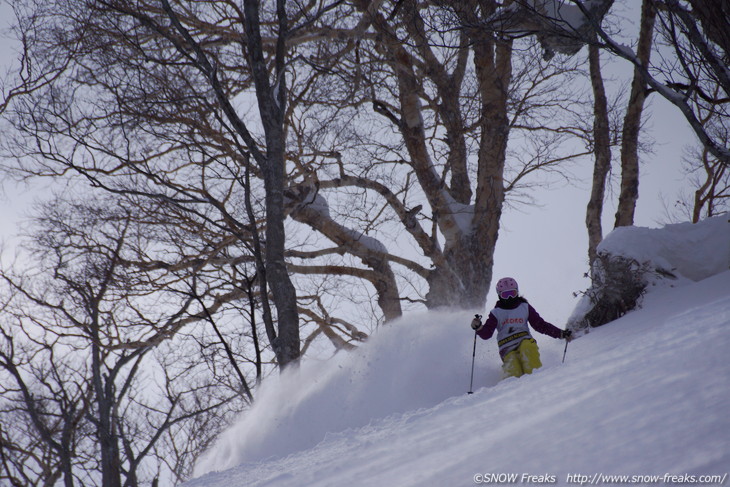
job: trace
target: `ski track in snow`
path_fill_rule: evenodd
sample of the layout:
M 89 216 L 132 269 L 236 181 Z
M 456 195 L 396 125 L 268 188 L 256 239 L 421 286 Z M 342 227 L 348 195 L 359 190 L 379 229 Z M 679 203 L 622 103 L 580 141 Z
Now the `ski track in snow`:
M 730 471 L 730 416 L 728 412 L 730 366 L 727 357 L 730 344 L 730 270 L 696 283 L 657 290 L 646 297 L 643 307 L 570 343 L 565 364 L 561 364 L 563 341 L 540 341 L 544 367 L 530 376 L 495 383 L 493 366 L 497 353 L 483 353 L 495 344 L 479 340 L 479 361 L 493 362 L 476 370 L 474 395 L 465 395 L 469 371 L 468 366 L 452 381 L 465 384 L 464 393 L 450 397 L 432 406 L 371 419 L 369 424 L 326 435 L 316 446 L 278 458 L 245 463 L 225 471 L 207 474 L 185 485 L 192 487 L 364 486 L 445 486 L 474 485 L 475 473 L 524 473 L 555 476 L 558 484 L 564 484 L 569 473 L 635 475 L 665 474 L 722 475 Z M 464 333 L 463 340 L 469 341 L 470 333 Z

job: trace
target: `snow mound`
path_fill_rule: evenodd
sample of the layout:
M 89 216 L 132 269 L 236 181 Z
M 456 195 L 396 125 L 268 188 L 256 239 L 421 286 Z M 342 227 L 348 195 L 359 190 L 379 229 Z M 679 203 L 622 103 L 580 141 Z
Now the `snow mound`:
M 606 253 L 633 259 L 640 263 L 650 263 L 654 268 L 687 278 L 693 281 L 698 281 L 730 269 L 730 212 L 722 215 L 706 219 L 695 224 L 689 223 L 672 224 L 661 228 L 627 227 L 619 227 L 608 234 L 598 247 L 598 253 Z
M 642 306 L 643 296 L 666 287 L 682 286 L 708 278 L 730 269 L 730 214 L 724 214 L 695 224 L 685 223 L 668 225 L 662 228 L 622 227 L 613 230 L 597 247 L 598 257 L 593 264 L 591 286 L 584 294 L 568 320 L 568 327 L 574 330 L 600 326 L 614 320 L 631 310 Z

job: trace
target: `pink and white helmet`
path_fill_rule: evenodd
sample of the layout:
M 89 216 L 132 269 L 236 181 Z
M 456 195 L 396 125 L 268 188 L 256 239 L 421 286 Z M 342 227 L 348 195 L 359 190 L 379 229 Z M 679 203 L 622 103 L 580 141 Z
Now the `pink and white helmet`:
M 517 297 L 519 292 L 517 283 L 515 279 L 510 277 L 504 277 L 499 280 L 496 285 L 496 290 L 500 298 L 505 299 Z

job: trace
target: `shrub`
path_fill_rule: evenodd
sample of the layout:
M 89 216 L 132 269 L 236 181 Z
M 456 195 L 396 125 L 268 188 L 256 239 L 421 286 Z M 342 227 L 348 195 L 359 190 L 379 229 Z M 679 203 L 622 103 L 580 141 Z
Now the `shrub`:
M 592 266 L 591 287 L 583 293 L 586 304 L 582 311 L 569 320 L 569 329 L 578 330 L 601 326 L 622 316 L 628 312 L 640 306 L 641 299 L 650 283 L 657 277 L 677 278 L 670 272 L 656 268 L 649 262 L 639 262 L 632 258 L 603 252 L 598 254 Z

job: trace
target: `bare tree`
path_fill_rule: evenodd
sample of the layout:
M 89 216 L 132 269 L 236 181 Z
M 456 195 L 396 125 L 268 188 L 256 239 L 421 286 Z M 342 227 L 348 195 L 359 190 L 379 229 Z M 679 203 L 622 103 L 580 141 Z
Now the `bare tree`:
M 677 205 L 686 211 L 686 217 L 694 223 L 704 218 L 715 216 L 721 214 L 730 208 L 730 168 L 714 157 L 707 148 L 702 146 L 688 150 L 683 159 L 685 171 L 694 191 L 689 197 L 677 199 Z M 730 139 L 730 128 L 727 123 L 727 118 L 717 118 L 710 111 L 702 122 L 717 140 L 724 141 L 726 145 Z
M 692 179 L 695 189 L 691 203 L 690 219 L 694 224 L 702 219 L 718 215 L 728 210 L 730 197 L 730 171 L 727 165 L 723 164 L 712 156 L 707 148 L 703 148 L 700 153 L 696 153 L 684 159 L 688 174 Z M 685 204 L 681 200 L 679 204 Z
M 547 64 L 532 43 L 497 40 L 478 23 L 498 9 L 496 2 L 443 5 L 420 3 L 315 3 L 302 10 L 290 9 L 287 34 L 281 5 L 264 4 L 260 54 L 256 54 L 255 13 L 222 1 L 158 4 L 97 1 L 87 9 L 75 9 L 65 1 L 47 8 L 32 43 L 41 59 L 54 59 L 54 51 L 83 46 L 74 52 L 73 65 L 41 96 L 16 104 L 12 113 L 21 138 L 12 150 L 34 175 L 76 172 L 107 191 L 143 197 L 197 219 L 210 245 L 159 263 L 134 264 L 201 271 L 244 261 L 256 262 L 258 282 L 271 265 L 258 257 L 269 248 L 269 239 L 258 241 L 258 232 L 275 224 L 255 202 L 276 196 L 262 171 L 280 129 L 259 127 L 256 118 L 269 120 L 265 109 L 281 107 L 286 124 L 288 176 L 282 202 L 289 217 L 315 233 L 289 238 L 289 269 L 307 278 L 355 278 L 371 284 L 380 313 L 387 320 L 400 316 L 403 302 L 433 305 L 482 306 L 487 290 L 504 201 L 529 200 L 531 179 L 538 174 L 560 174 L 560 164 L 581 156 L 564 150 L 564 142 L 581 130 L 570 120 L 575 96 L 565 88 L 577 63 Z M 310 335 L 325 336 L 338 349 L 365 336 L 349 319 L 338 316 L 307 297 L 299 302 Z M 266 307 L 267 288 L 259 292 L 268 339 L 281 365 L 289 360 L 282 337 Z M 246 298 L 243 292 L 231 290 L 212 309 Z M 454 17 L 473 27 L 451 32 Z M 270 66 L 269 87 L 255 67 Z M 257 107 L 258 117 L 245 117 L 250 107 Z M 416 257 L 400 248 L 404 244 L 416 249 Z M 369 304 L 367 295 L 353 298 Z
M 412 299 L 431 307 L 446 305 L 473 307 L 482 306 L 488 289 L 502 210 L 508 193 L 514 203 L 530 196 L 529 177 L 561 168 L 558 164 L 579 156 L 559 151 L 560 144 L 580 130 L 572 123 L 567 94 L 558 87 L 574 74 L 572 65 L 551 66 L 539 59 L 539 51 L 528 43 L 520 43 L 516 52 L 511 41 L 500 41 L 479 27 L 479 20 L 497 10 L 496 2 L 464 2 L 434 5 L 424 2 L 354 3 L 370 26 L 354 43 L 346 38 L 330 49 L 340 48 L 338 65 L 327 70 L 332 75 L 321 79 L 335 90 L 312 90 L 318 99 L 309 101 L 308 109 L 317 115 L 330 114 L 353 120 L 352 124 L 339 123 L 339 147 L 323 136 L 315 139 L 316 144 L 329 143 L 326 152 L 307 145 L 312 161 L 300 172 L 302 180 L 295 188 L 307 197 L 292 211 L 292 217 L 318 231 L 377 272 L 372 276 L 384 286 L 377 299 L 393 305 L 391 313 L 400 314 L 393 300 L 393 274 L 384 265 L 402 267 L 424 284 Z M 405 235 L 419 254 L 416 258 L 403 256 L 387 240 L 389 231 Z M 450 30 L 456 23 L 472 27 Z M 355 202 L 364 209 L 357 212 Z
M 168 3 L 134 4 L 125 1 L 93 2 L 78 1 L 78 5 L 62 2 L 32 13 L 26 18 L 29 53 L 62 73 L 40 96 L 49 96 L 42 107 L 33 102 L 16 104 L 14 112 L 19 128 L 31 137 L 39 136 L 40 148 L 34 154 L 51 175 L 71 169 L 89 179 L 95 185 L 117 193 L 146 195 L 210 219 L 211 213 L 199 208 L 208 205 L 217 213 L 210 223 L 246 242 L 255 259 L 266 333 L 281 366 L 296 360 L 299 354 L 299 327 L 295 294 L 284 261 L 283 205 L 286 96 L 287 19 L 283 1 L 271 15 L 277 20 L 272 28 L 279 47 L 269 52 L 269 32 L 261 33 L 263 22 L 257 2 L 247 2 L 241 11 L 231 4 L 213 2 L 192 8 Z M 252 192 L 243 195 L 252 159 L 256 164 L 255 174 L 263 181 L 264 218 L 252 217 L 251 211 L 225 206 L 233 187 L 237 203 L 248 200 Z M 250 87 L 259 101 L 262 138 L 250 130 L 233 105 L 236 94 Z M 215 35 L 215 14 L 222 14 L 221 23 L 232 17 L 238 20 L 228 33 L 235 41 L 224 51 L 210 48 L 208 35 Z M 223 69 L 230 62 L 248 78 L 243 83 L 230 79 Z M 62 50 L 69 62 L 61 68 L 52 64 Z M 269 291 L 278 312 L 275 317 L 269 308 Z M 193 157 L 194 164 L 179 163 L 179 157 Z M 62 135 L 54 126 L 74 127 Z M 57 140 L 46 146 L 44 133 Z M 259 230 L 266 233 L 265 246 L 259 237 Z M 209 30 L 198 32 L 199 21 Z M 94 96 L 98 103 L 87 103 L 88 96 Z M 149 145 L 154 138 L 161 142 L 159 146 Z M 255 225 L 260 221 L 266 223 L 262 230 Z M 60 36 L 68 42 L 55 43 Z M 267 70 L 271 60 L 274 72 Z
M 722 142 L 715 139 L 705 130 L 691 101 L 689 94 L 696 91 L 702 94 L 709 93 L 703 85 L 707 83 L 719 85 L 726 96 L 714 99 L 703 98 L 722 111 L 726 110 L 730 85 L 730 74 L 727 69 L 728 50 L 729 44 L 725 33 L 730 25 L 730 12 L 725 5 L 711 2 L 672 0 L 652 0 L 648 3 L 657 13 L 663 34 L 668 37 L 675 51 L 677 63 L 668 67 L 644 63 L 639 53 L 619 43 L 601 27 L 601 20 L 614 1 L 589 2 L 574 0 L 569 4 L 552 0 L 536 3 L 524 0 L 516 0 L 514 4 L 504 7 L 485 23 L 485 27 L 512 35 L 544 35 L 558 39 L 545 46 L 570 55 L 575 54 L 581 46 L 597 38 L 602 48 L 630 62 L 650 89 L 666 99 L 680 110 L 702 144 L 719 160 L 726 165 L 730 159 L 730 150 Z
M 485 26 L 511 38 L 534 35 L 539 39 L 549 58 L 556 52 L 572 56 L 584 45 L 588 44 L 595 103 L 594 130 L 596 156 L 592 191 L 586 217 L 589 236 L 589 260 L 595 261 L 595 248 L 602 237 L 600 221 L 605 182 L 610 156 L 606 142 L 608 131 L 603 83 L 599 77 L 598 48 L 631 62 L 634 67 L 634 75 L 621 133 L 621 188 L 615 222 L 616 226 L 631 225 L 638 197 L 641 119 L 645 99 L 652 93 L 657 93 L 679 108 L 707 151 L 718 164 L 727 165 L 729 153 L 726 140 L 707 123 L 706 112 L 727 118 L 729 80 L 727 66 L 729 44 L 725 33 L 730 25 L 730 13 L 726 6 L 709 2 L 648 0 L 643 2 L 636 51 L 617 42 L 602 24 L 603 17 L 609 12 L 613 2 L 585 2 L 580 0 L 535 2 L 518 0 L 501 8 L 485 22 Z M 652 51 L 660 49 L 661 53 L 652 59 Z
M 140 26 L 156 32 L 180 56 L 194 69 L 198 71 L 219 105 L 226 122 L 240 141 L 238 147 L 245 159 L 251 154 L 260 168 L 265 187 L 266 229 L 265 265 L 257 252 L 257 265 L 262 291 L 266 330 L 280 366 L 284 367 L 298 359 L 300 353 L 299 324 L 295 290 L 289 277 L 284 258 L 285 242 L 284 224 L 285 152 L 286 143 L 285 120 L 287 98 L 286 65 L 288 53 L 286 46 L 289 26 L 285 0 L 277 0 L 275 12 L 275 47 L 272 59 L 267 59 L 262 32 L 260 1 L 245 1 L 242 10 L 233 9 L 246 38 L 243 60 L 247 63 L 254 88 L 265 139 L 263 150 L 235 109 L 230 96 L 220 82 L 217 61 L 204 50 L 202 43 L 193 36 L 189 27 L 183 24 L 179 15 L 167 0 L 162 0 L 162 6 L 167 18 L 164 23 L 151 15 L 156 9 L 152 6 L 137 5 L 132 7 L 125 2 L 101 2 L 112 11 L 137 20 Z M 278 316 L 278 334 L 268 308 L 267 286 L 271 286 Z M 268 61 L 273 63 L 273 72 L 269 73 Z M 197 18 L 186 19 L 194 25 Z M 254 232 L 254 239 L 258 241 L 258 233 Z
M 140 249 L 127 244 L 143 236 L 124 207 L 110 211 L 98 206 L 57 202 L 45 207 L 40 230 L 36 239 L 40 274 L 16 276 L 8 272 L 1 273 L 9 295 L 14 296 L 3 311 L 3 344 L 0 353 L 0 369 L 4 374 L 2 398 L 16 419 L 21 418 L 32 427 L 27 431 L 12 430 L 3 417 L 2 429 L 10 444 L 22 445 L 9 450 L 33 457 L 50 457 L 32 474 L 46 483 L 62 477 L 66 485 L 87 484 L 136 486 L 160 474 L 182 476 L 188 473 L 196 452 L 208 443 L 220 426 L 221 417 L 243 406 L 241 387 L 223 387 L 222 380 L 202 380 L 206 366 L 222 366 L 190 358 L 201 353 L 197 346 L 215 347 L 227 337 L 208 342 L 204 334 L 196 334 L 197 340 L 186 341 L 181 333 L 174 346 L 134 346 L 189 315 L 195 301 L 189 293 L 172 285 L 160 290 L 147 274 L 125 266 L 130 253 Z M 29 476 L 28 468 L 4 463 L 8 477 Z M 232 377 L 230 361 L 220 373 Z M 204 310 L 194 314 L 198 322 L 204 320 Z M 194 354 L 183 349 L 193 346 Z M 173 428 L 175 437 L 166 435 Z

